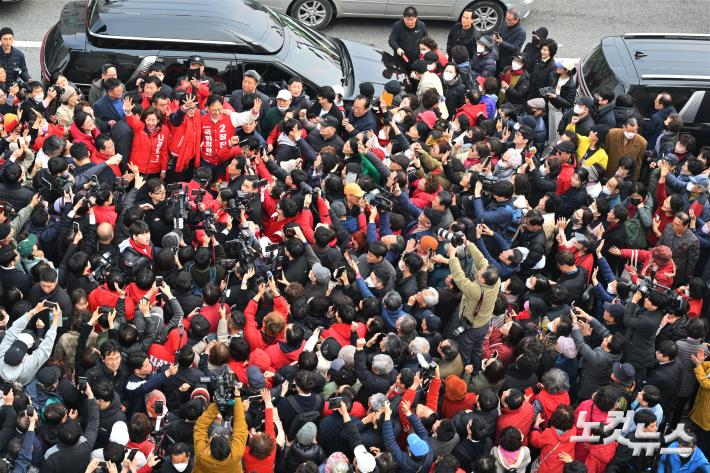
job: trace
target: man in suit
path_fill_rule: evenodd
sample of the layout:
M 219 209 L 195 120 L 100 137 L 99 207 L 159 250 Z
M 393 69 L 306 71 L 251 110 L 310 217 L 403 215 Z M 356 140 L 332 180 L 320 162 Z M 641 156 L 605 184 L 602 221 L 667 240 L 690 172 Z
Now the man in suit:
M 93 108 L 95 117 L 107 123 L 112 126 L 117 122 L 125 118 L 125 113 L 123 110 L 123 102 L 122 102 L 124 87 L 119 79 L 108 78 L 105 82 L 106 95 L 103 96 L 94 103 Z
M 20 259 L 19 255 L 12 245 L 0 246 L 0 283 L 6 288 L 18 288 L 23 294 L 29 294 L 32 284 L 30 276 L 20 270 L 16 267 Z M 4 224 L 0 224 L 0 238 L 4 239 L 8 238 L 10 225 Z

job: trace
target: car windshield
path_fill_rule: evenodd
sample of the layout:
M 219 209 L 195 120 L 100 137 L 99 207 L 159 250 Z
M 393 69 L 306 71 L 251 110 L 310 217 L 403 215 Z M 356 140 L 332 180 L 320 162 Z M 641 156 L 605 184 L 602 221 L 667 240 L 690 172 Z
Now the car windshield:
M 335 41 L 311 29 L 305 27 L 290 17 L 266 8 L 276 21 L 294 34 L 294 45 L 289 51 L 286 61 L 287 65 L 302 77 L 308 77 L 317 78 L 318 83 L 325 84 L 340 84 L 343 76 L 347 76 L 348 62 L 344 52 Z
M 603 49 L 600 45 L 589 54 L 584 62 L 583 69 L 584 80 L 588 89 L 591 94 L 601 89 L 614 90 L 619 83 L 615 75 L 612 71 L 604 55 Z

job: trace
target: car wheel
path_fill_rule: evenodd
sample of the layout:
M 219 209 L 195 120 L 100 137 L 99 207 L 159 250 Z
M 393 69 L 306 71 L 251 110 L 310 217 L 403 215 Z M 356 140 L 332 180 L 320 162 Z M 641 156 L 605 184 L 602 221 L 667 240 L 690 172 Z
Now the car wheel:
M 484 0 L 475 2 L 466 7 L 473 10 L 475 28 L 479 30 L 482 35 L 488 35 L 495 31 L 504 18 L 504 14 L 503 7 L 495 1 Z
M 312 28 L 317 30 L 322 29 L 329 24 L 333 16 L 333 5 L 327 0 L 297 0 L 294 4 L 291 10 L 290 15 L 301 23 Z

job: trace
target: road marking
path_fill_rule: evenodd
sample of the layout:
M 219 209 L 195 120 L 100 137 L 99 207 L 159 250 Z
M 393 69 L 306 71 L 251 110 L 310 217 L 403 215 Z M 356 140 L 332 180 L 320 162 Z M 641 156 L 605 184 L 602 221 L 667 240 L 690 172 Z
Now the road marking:
M 27 41 L 15 40 L 13 44 L 15 46 L 23 48 L 40 48 L 41 46 L 41 41 Z

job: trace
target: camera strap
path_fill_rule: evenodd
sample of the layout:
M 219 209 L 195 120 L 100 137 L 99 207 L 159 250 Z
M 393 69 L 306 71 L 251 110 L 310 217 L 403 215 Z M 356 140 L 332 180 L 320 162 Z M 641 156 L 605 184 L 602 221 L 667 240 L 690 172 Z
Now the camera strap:
M 463 316 L 462 319 L 468 322 L 469 322 L 468 326 L 471 326 L 473 322 L 478 315 L 484 298 L 483 291 L 481 291 L 481 294 L 473 312 L 473 314 L 470 320 L 467 317 Z

